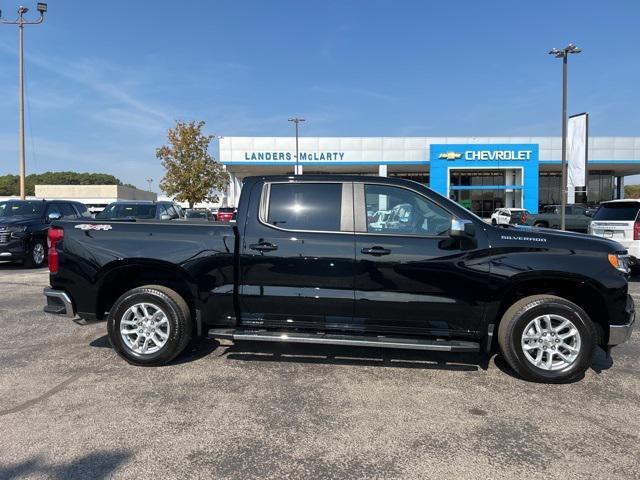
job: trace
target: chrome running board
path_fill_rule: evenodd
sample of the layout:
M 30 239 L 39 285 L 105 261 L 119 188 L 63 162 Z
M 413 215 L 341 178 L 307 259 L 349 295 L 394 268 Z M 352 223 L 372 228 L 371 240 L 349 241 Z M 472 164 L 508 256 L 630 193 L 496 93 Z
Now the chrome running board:
M 215 328 L 208 331 L 209 338 L 225 339 L 237 341 L 255 341 L 336 345 L 387 348 L 421 350 L 456 352 L 480 352 L 480 343 L 467 341 L 439 339 L 423 339 L 366 335 L 351 335 L 320 333 L 288 332 L 264 330 L 228 329 Z

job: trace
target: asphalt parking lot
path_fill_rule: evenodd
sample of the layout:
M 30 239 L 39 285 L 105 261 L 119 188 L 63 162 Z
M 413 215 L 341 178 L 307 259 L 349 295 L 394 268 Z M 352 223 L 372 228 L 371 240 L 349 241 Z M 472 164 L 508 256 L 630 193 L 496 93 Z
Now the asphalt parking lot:
M 615 349 L 611 361 L 601 351 L 583 381 L 559 386 L 532 384 L 515 378 L 498 355 L 488 360 L 486 356 L 325 347 L 201 342 L 168 367 L 144 368 L 129 366 L 110 349 L 104 323 L 80 326 L 67 319 L 47 317 L 42 312 L 42 288 L 48 284 L 48 272 L 0 264 L 0 478 L 317 478 L 640 478 L 640 332 L 635 331 L 629 343 Z M 631 284 L 636 300 L 640 300 L 640 282 Z

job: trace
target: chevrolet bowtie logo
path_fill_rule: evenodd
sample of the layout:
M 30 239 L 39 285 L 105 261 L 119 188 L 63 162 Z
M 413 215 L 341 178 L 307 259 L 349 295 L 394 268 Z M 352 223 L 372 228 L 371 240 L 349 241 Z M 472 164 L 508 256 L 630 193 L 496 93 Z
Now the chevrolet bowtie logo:
M 457 152 L 445 152 L 440 154 L 438 158 L 440 159 L 453 160 L 458 159 L 462 157 L 462 154 Z

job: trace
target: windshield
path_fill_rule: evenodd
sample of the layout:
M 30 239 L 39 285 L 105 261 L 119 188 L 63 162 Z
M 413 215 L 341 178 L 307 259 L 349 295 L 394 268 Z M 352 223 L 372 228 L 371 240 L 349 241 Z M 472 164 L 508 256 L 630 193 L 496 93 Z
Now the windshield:
M 154 219 L 156 216 L 156 210 L 157 206 L 154 204 L 122 204 L 114 203 L 109 205 L 95 217 L 98 219 L 113 219 L 124 218 L 147 219 Z
M 8 201 L 0 203 L 0 217 L 25 216 L 42 216 L 44 209 L 44 202 L 40 201 Z
M 640 202 L 614 202 L 602 204 L 592 218 L 595 220 L 610 220 L 631 221 L 635 221 L 640 209 Z

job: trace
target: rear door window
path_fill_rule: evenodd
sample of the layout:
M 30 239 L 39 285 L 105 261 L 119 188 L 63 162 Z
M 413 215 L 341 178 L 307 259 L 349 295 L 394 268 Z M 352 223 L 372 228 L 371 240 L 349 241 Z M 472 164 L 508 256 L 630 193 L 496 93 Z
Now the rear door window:
M 92 216 L 85 205 L 81 203 L 75 203 L 73 205 L 77 211 L 79 217 L 87 218 L 91 218 Z
M 69 219 L 78 218 L 78 214 L 70 203 L 60 203 L 59 206 L 62 213 L 63 217 Z
M 48 216 L 53 213 L 59 214 L 62 216 L 63 214 L 58 203 L 52 203 L 47 206 L 45 216 L 49 217 Z
M 342 183 L 288 183 L 286 184 L 271 184 L 268 209 L 267 223 L 280 228 L 295 230 L 330 231 L 340 231 L 341 215 Z
M 635 221 L 640 209 L 640 202 L 614 202 L 602 204 L 592 218 L 594 220 Z

